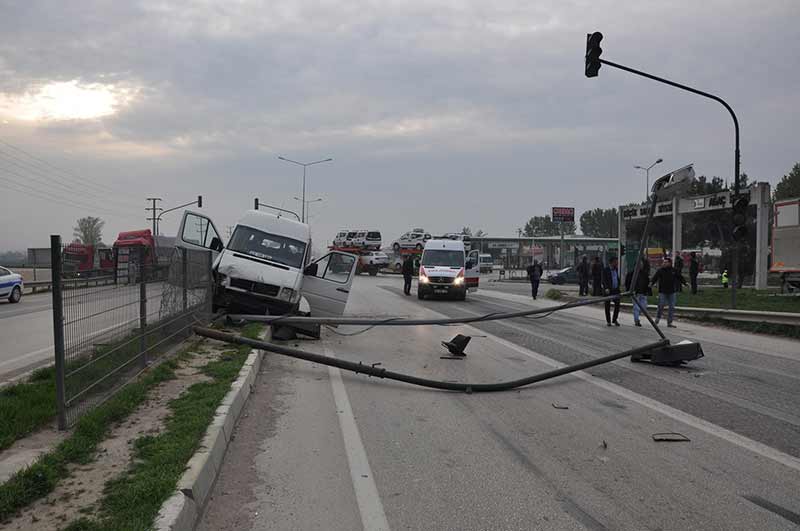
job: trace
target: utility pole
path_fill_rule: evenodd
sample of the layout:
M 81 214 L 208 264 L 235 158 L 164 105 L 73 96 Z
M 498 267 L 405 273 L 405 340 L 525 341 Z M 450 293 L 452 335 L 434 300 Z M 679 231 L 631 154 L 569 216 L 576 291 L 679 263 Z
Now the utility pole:
M 162 211 L 163 209 L 157 206 L 157 201 L 162 201 L 162 198 L 156 197 L 149 197 L 145 200 L 152 202 L 152 206 L 144 209 L 147 211 L 151 211 L 151 217 L 146 219 L 152 221 L 152 233 L 155 237 L 158 233 L 158 224 L 157 226 L 158 218 L 157 211 Z

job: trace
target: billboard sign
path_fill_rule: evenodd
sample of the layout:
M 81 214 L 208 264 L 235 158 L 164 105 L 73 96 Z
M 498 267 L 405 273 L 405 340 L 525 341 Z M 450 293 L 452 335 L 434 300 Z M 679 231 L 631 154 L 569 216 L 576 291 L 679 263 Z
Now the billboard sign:
M 552 207 L 552 218 L 553 222 L 560 223 L 574 223 L 575 219 L 575 209 L 572 207 Z

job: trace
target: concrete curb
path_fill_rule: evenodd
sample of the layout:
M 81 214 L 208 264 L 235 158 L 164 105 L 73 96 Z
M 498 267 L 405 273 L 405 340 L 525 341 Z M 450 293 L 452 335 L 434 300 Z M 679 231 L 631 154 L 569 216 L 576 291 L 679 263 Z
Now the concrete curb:
M 260 368 L 264 352 L 253 349 L 246 360 L 231 388 L 217 409 L 215 415 L 207 429 L 199 448 L 188 462 L 184 473 L 178 482 L 176 491 L 161 507 L 153 528 L 159 531 L 192 531 L 198 522 L 222 465 L 223 459 L 238 419 L 248 399 Z M 270 328 L 267 329 L 264 340 L 269 340 Z

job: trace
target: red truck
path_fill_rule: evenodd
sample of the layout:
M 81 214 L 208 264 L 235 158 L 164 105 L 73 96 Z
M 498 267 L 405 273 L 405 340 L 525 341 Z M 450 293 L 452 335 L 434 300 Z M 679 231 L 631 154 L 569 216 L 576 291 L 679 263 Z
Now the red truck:
M 144 249 L 144 266 L 155 266 L 156 271 L 168 268 L 170 259 L 175 247 L 175 237 L 153 235 L 150 229 L 142 229 L 140 230 L 126 231 L 119 233 L 118 237 L 113 246 L 117 270 L 118 274 L 127 275 L 131 264 L 139 262 L 139 248 Z
M 90 245 L 85 245 L 77 241 L 68 244 L 64 250 L 63 257 L 63 272 L 66 277 L 77 277 L 100 276 L 104 274 L 111 274 L 114 269 L 113 249 L 105 247 L 101 248 Z

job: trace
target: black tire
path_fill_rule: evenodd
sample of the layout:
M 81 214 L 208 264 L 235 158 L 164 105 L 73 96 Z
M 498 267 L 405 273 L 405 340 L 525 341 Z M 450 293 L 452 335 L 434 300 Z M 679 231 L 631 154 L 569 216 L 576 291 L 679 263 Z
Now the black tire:
M 15 286 L 10 294 L 8 299 L 10 303 L 17 303 L 20 301 L 22 294 L 21 289 L 19 286 Z
M 378 272 L 379 271 L 375 268 L 371 268 L 369 271 L 369 275 L 372 276 L 377 276 Z
M 423 245 L 419 243 L 417 243 L 415 247 L 417 250 L 421 250 L 423 249 Z
M 467 296 L 467 294 L 466 290 L 462 292 L 461 292 L 456 295 L 456 300 L 459 301 L 465 301 Z
M 418 289 L 417 295 L 419 300 L 424 300 L 425 298 L 425 296 L 423 292 L 419 290 Z
M 402 267 L 402 264 L 400 263 L 396 263 L 394 267 L 394 270 L 397 272 L 401 271 Z

